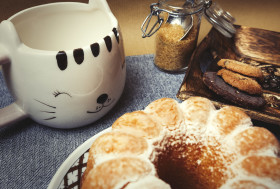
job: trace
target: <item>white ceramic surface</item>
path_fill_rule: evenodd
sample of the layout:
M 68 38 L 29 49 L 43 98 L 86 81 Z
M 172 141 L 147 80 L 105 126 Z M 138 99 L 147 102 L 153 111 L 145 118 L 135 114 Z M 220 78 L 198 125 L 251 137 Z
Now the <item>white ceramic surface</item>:
M 126 71 L 125 59 L 122 39 L 117 21 L 105 0 L 89 0 L 89 4 L 70 2 L 46 4 L 21 11 L 0 24 L 0 64 L 3 68 L 4 77 L 9 90 L 16 99 L 15 103 L 0 110 L 0 126 L 4 126 L 27 117 L 31 118 L 41 124 L 58 128 L 71 128 L 83 126 L 92 123 L 106 114 L 116 103 L 120 97 L 124 88 Z
M 71 188 L 78 188 L 82 175 L 85 170 L 85 163 L 87 162 L 88 158 L 88 151 L 94 141 L 95 140 L 100 136 L 105 133 L 111 131 L 111 127 L 108 128 L 95 135 L 91 138 L 86 141 L 81 145 L 72 153 L 69 156 L 63 163 L 57 171 L 51 181 L 48 187 L 48 189 L 65 189 L 70 187 L 71 184 Z

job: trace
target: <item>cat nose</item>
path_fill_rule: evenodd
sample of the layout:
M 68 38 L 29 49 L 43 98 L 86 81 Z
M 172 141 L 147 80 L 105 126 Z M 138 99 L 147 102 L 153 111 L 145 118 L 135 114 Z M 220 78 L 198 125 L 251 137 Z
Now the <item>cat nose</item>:
M 104 104 L 107 100 L 108 99 L 108 95 L 107 94 L 104 94 L 100 95 L 97 99 L 97 103 L 100 104 Z

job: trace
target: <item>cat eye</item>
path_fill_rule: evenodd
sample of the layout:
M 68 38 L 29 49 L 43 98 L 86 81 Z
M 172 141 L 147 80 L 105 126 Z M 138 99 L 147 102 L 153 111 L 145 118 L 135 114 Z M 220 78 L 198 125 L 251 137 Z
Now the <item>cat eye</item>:
M 67 96 L 72 97 L 69 93 L 65 92 L 64 92 L 57 91 L 53 92 L 54 97 L 58 97 L 60 95 L 69 95 Z

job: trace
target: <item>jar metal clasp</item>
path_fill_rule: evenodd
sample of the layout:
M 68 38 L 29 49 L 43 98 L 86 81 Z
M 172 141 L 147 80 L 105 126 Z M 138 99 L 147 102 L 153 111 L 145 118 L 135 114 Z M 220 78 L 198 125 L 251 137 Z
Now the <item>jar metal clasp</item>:
M 163 10 L 158 7 L 159 3 L 154 3 L 150 5 L 151 12 L 146 18 L 143 23 L 141 27 L 142 32 L 142 36 L 143 38 L 152 36 L 155 32 L 157 32 L 161 26 L 164 20 L 164 19 L 160 17 L 160 14 L 162 11 Z M 153 16 L 156 16 L 157 18 L 156 22 L 154 24 L 151 29 L 147 32 L 148 27 Z
M 154 3 L 150 5 L 151 12 L 146 18 L 143 23 L 141 27 L 142 32 L 142 36 L 143 38 L 152 36 L 155 33 L 159 30 L 163 23 L 164 19 L 160 17 L 160 13 L 163 12 L 167 12 L 169 15 L 166 22 L 167 22 L 173 19 L 177 19 L 182 20 L 185 18 L 190 18 L 187 20 L 183 20 L 190 24 L 183 28 L 186 30 L 185 35 L 187 34 L 189 29 L 190 29 L 191 22 L 188 22 L 188 20 L 191 21 L 191 15 L 195 14 L 202 11 L 204 12 L 204 17 L 219 31 L 225 36 L 227 37 L 231 37 L 234 35 L 235 31 L 233 24 L 235 20 L 231 15 L 230 13 L 223 10 L 218 4 L 214 3 L 212 3 L 212 0 L 205 0 L 203 6 L 197 10 L 191 13 L 185 14 L 187 13 L 181 12 L 174 12 L 164 9 L 158 8 L 160 7 L 160 3 Z M 150 23 L 153 16 L 154 16 L 158 17 L 156 21 L 149 31 L 147 31 Z M 182 26 L 186 25 L 187 24 L 182 24 Z
M 169 15 L 166 21 L 168 23 L 173 24 L 181 24 L 185 30 L 185 34 L 182 36 L 180 40 L 182 40 L 187 34 L 192 27 L 193 25 L 193 19 L 192 15 L 187 14 L 183 12 L 172 12 L 168 10 L 159 8 L 159 3 L 152 3 L 150 6 L 151 12 L 146 18 L 143 23 L 141 27 L 142 32 L 142 36 L 143 38 L 152 36 L 152 35 L 158 31 L 163 23 L 164 19 L 160 17 L 160 13 L 163 12 L 167 12 Z M 190 14 L 196 14 L 196 13 L 201 11 L 206 8 L 206 9 L 210 7 L 212 3 L 212 0 L 207 0 L 202 8 Z M 157 18 L 156 22 L 154 24 L 148 32 L 147 31 L 148 27 L 153 16 L 156 16 Z M 187 0 L 186 3 L 181 7 L 183 7 L 188 4 Z

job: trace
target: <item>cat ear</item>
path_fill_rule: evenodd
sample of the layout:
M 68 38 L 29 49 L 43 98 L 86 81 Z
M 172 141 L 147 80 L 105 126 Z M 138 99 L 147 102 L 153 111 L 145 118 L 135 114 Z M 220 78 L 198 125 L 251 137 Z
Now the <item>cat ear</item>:
M 8 64 L 12 62 L 11 61 L 9 57 L 9 52 L 12 51 L 13 51 L 19 47 L 21 42 L 14 26 L 12 22 L 8 20 L 5 20 L 1 22 L 0 27 L 0 65 Z
M 108 13 L 111 13 L 111 9 L 109 7 L 107 3 L 107 1 L 103 0 L 89 0 L 89 1 L 88 3 L 91 8 L 103 10 Z
M 10 46 L 11 49 L 14 49 L 20 46 L 21 42 L 17 32 L 14 25 L 11 21 L 7 20 L 5 20 L 1 22 L 0 27 L 0 44 L 6 45 L 5 46 L 8 50 Z

